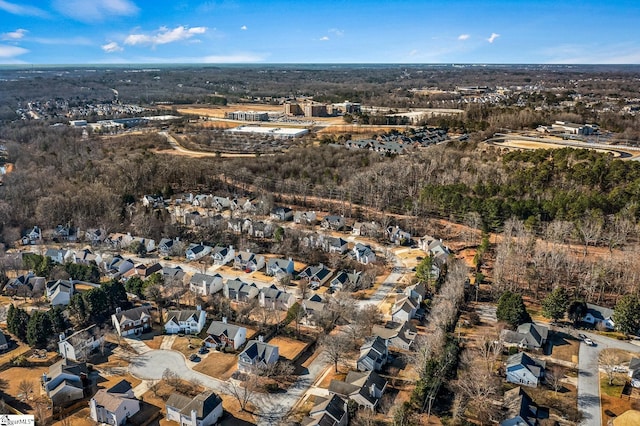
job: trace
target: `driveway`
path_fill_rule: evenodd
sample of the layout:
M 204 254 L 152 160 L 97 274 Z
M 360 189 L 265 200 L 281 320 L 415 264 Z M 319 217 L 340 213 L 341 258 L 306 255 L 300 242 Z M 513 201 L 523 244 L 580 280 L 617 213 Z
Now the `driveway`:
M 579 363 L 578 386 L 577 390 L 578 398 L 578 409 L 583 413 L 583 420 L 580 425 L 591 426 L 602 426 L 598 359 L 600 353 L 603 349 L 610 348 L 620 349 L 633 352 L 640 353 L 640 347 L 631 343 L 605 337 L 594 333 L 582 332 L 598 345 L 593 347 L 587 345 L 581 341 L 579 352 Z

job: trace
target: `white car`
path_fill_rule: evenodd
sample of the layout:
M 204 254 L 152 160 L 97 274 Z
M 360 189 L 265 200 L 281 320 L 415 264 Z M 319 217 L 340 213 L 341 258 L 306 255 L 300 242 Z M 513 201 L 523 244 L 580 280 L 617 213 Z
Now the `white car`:
M 584 342 L 589 346 L 596 346 L 596 343 L 591 339 L 587 337 L 587 338 L 584 339 Z

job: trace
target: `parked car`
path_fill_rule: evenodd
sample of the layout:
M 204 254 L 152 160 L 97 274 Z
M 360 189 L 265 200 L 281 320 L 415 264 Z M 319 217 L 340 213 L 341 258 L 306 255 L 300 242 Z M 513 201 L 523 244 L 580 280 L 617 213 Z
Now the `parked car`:
M 208 353 L 208 349 L 204 346 L 203 346 L 199 349 L 198 353 L 200 354 L 204 354 Z M 195 355 L 194 353 L 193 355 Z
M 588 337 L 585 334 L 581 333 L 579 334 L 578 335 L 579 339 L 584 340 Z
M 195 362 L 199 361 L 200 359 L 196 353 L 194 353 L 190 355 L 189 358 L 190 361 Z
M 593 340 L 589 338 L 585 338 L 584 341 L 588 346 L 596 346 L 596 344 Z

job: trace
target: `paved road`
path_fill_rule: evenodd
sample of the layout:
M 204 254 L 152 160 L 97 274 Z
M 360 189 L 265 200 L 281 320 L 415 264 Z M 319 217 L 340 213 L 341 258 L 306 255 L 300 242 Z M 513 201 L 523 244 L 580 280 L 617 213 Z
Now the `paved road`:
M 583 420 L 580 425 L 589 426 L 602 426 L 598 359 L 599 355 L 602 350 L 608 348 L 615 348 L 640 353 L 640 346 L 627 342 L 609 338 L 592 333 L 582 332 L 595 342 L 597 346 L 591 347 L 583 343 L 580 344 L 578 369 L 579 367 L 578 382 L 578 409 L 583 413 Z

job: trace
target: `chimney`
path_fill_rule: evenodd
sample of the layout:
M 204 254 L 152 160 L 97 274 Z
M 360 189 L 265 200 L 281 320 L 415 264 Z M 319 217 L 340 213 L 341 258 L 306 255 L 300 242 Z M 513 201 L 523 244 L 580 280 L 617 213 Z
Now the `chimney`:
M 222 323 L 227 324 L 227 318 L 228 317 L 224 316 L 222 318 Z
M 196 307 L 196 311 L 200 311 L 202 310 L 202 306 L 201 305 L 197 305 Z
M 375 398 L 376 394 L 375 396 L 375 385 L 373 384 L 371 384 L 369 390 L 370 392 L 370 396 L 374 398 Z
M 258 341 L 262 343 L 264 342 L 264 337 L 263 335 L 259 335 L 258 337 Z
M 121 313 L 121 307 L 117 307 L 116 310 L 116 314 Z
M 63 342 L 65 339 L 65 335 L 64 333 L 60 333 L 59 336 L 59 342 Z

